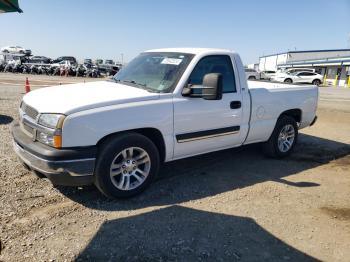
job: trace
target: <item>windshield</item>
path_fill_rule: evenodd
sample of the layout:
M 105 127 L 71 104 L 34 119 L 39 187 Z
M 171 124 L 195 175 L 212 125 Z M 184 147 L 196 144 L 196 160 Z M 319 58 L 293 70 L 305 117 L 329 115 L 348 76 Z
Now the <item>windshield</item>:
M 150 52 L 148 53 L 142 53 L 120 70 L 113 78 L 116 82 L 121 82 L 149 90 L 155 92 L 171 92 L 174 88 L 189 63 L 194 56 L 190 54 L 178 53 L 160 53 Z

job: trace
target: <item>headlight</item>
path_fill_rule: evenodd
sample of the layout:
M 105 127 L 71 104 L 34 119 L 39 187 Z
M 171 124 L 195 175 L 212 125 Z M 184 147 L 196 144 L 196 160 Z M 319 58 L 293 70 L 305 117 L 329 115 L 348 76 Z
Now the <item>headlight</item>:
M 59 114 L 41 114 L 38 121 L 38 124 L 42 125 L 46 127 L 52 128 L 56 128 L 60 119 L 60 118 L 64 117 L 63 115 Z
M 39 116 L 38 124 L 45 127 L 41 129 L 38 129 L 37 132 L 36 139 L 41 142 L 50 146 L 57 147 L 55 148 L 60 148 L 62 145 L 62 131 L 63 121 L 65 117 L 64 115 L 58 114 L 43 114 Z
M 45 144 L 52 146 L 54 146 L 54 137 L 53 139 L 54 135 L 53 134 L 49 134 L 48 132 L 37 131 L 37 140 Z

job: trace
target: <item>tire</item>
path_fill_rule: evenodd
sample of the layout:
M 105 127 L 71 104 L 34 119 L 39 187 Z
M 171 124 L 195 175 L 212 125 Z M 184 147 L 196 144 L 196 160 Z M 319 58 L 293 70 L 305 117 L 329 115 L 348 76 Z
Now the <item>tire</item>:
M 284 83 L 291 84 L 293 83 L 292 79 L 288 78 L 284 80 Z
M 254 76 L 250 76 L 249 75 L 248 80 L 256 80 L 256 77 Z
M 4 52 L 2 53 L 8 53 L 10 52 L 6 49 L 2 51 Z
M 270 157 L 279 159 L 288 156 L 292 152 L 297 141 L 298 135 L 298 127 L 296 121 L 291 117 L 282 114 L 278 120 L 275 127 L 273 132 L 270 137 L 268 141 L 263 144 L 263 150 L 264 154 Z M 285 135 L 287 134 L 291 136 L 293 132 L 294 136 L 292 140 Z M 287 149 L 287 145 L 289 146 Z M 288 140 L 288 142 L 285 141 Z
M 318 86 L 322 83 L 321 82 L 319 79 L 316 79 L 312 81 L 312 84 Z
M 160 159 L 158 149 L 150 139 L 138 133 L 125 133 L 107 139 L 101 146 L 98 155 L 94 175 L 95 184 L 100 191 L 109 198 L 128 198 L 136 195 L 144 191 L 149 186 L 156 176 L 158 172 L 160 164 Z

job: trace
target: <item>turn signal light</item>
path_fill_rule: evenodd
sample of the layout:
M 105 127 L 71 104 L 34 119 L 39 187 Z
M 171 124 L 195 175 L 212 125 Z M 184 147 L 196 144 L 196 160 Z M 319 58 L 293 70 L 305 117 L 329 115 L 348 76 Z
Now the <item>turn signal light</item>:
M 53 138 L 53 146 L 56 148 L 61 148 L 62 146 L 62 136 L 60 135 L 54 135 Z

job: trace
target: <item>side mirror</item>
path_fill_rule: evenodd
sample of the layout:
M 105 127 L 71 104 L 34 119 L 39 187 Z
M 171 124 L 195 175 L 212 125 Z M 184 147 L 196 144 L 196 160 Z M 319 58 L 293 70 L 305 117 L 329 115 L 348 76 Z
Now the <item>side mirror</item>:
M 206 74 L 203 78 L 202 86 L 193 86 L 189 85 L 184 88 L 181 95 L 185 96 L 194 97 L 198 97 L 202 98 L 206 100 L 220 100 L 222 99 L 222 95 L 223 85 L 222 75 L 218 73 L 208 73 L 210 74 Z M 195 91 L 200 89 L 201 93 Z
M 206 100 L 221 100 L 222 98 L 223 84 L 223 78 L 221 74 L 217 73 L 209 73 L 211 74 L 206 74 L 203 79 L 202 97 Z

